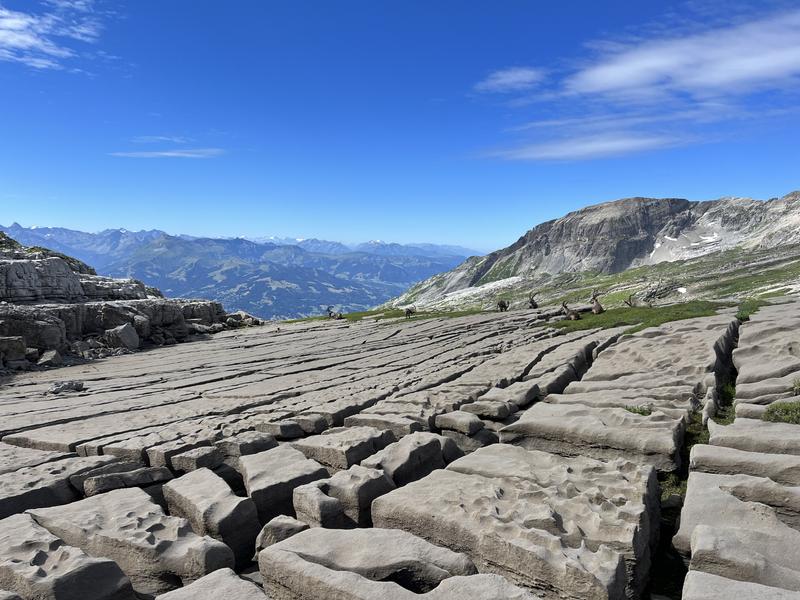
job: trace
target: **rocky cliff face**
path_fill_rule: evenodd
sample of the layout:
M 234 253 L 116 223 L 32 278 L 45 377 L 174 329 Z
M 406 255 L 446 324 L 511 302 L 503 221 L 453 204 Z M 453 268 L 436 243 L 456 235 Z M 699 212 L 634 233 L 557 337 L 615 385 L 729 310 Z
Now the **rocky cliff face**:
M 800 243 L 800 191 L 767 202 L 744 198 L 725 198 L 713 201 L 696 202 L 680 199 L 629 198 L 588 207 L 555 220 L 543 223 L 530 230 L 512 245 L 483 257 L 470 258 L 453 270 L 424 281 L 396 300 L 393 304 L 416 303 L 423 305 L 439 300 L 444 296 L 480 286 L 493 286 L 513 278 L 533 278 L 548 274 L 594 271 L 607 274 L 620 272 L 632 267 L 692 258 L 736 247 L 762 249 Z
M 34 363 L 44 366 L 59 366 L 65 355 L 93 358 L 134 350 L 144 346 L 170 344 L 187 340 L 193 334 L 214 333 L 230 327 L 257 324 L 258 320 L 244 314 L 227 315 L 219 302 L 165 299 L 158 290 L 134 279 L 117 279 L 98 276 L 91 267 L 74 258 L 42 248 L 25 247 L 0 232 L 0 367 L 31 368 Z

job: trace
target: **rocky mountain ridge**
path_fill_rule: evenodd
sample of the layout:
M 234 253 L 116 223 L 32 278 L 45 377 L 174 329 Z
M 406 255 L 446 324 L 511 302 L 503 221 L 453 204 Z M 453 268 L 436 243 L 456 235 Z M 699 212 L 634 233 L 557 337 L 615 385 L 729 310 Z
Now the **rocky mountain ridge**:
M 109 230 L 94 234 L 60 228 L 25 228 L 16 224 L 0 229 L 26 245 L 43 246 L 76 257 L 93 265 L 104 275 L 143 280 L 159 288 L 168 296 L 203 298 L 222 302 L 232 310 L 243 310 L 264 318 L 293 318 L 325 313 L 326 306 L 333 305 L 337 310 L 350 311 L 367 309 L 402 293 L 412 285 L 433 275 L 451 269 L 462 261 L 470 251 L 459 247 L 424 244 L 405 245 L 374 241 L 354 247 L 322 240 L 295 240 L 253 241 L 241 238 L 203 238 L 170 235 L 158 230 L 143 231 Z
M 506 285 L 567 273 L 590 272 L 600 274 L 620 273 L 631 268 L 692 259 L 737 248 L 752 251 L 789 246 L 800 243 L 800 192 L 793 192 L 781 198 L 762 201 L 745 198 L 728 198 L 698 202 L 681 199 L 628 198 L 587 207 L 535 227 L 510 246 L 481 257 L 471 257 L 450 272 L 437 275 L 417 285 L 394 301 L 393 305 L 416 303 L 425 306 L 440 303 L 451 295 L 478 295 L 481 288 L 488 294 Z

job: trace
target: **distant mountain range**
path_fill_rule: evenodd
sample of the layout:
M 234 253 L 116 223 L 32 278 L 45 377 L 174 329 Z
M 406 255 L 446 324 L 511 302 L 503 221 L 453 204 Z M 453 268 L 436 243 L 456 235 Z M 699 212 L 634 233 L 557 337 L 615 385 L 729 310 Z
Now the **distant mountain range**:
M 169 297 L 187 297 L 213 299 L 223 302 L 228 310 L 244 310 L 265 318 L 294 318 L 323 313 L 328 304 L 342 311 L 363 310 L 382 303 L 402 293 L 412 285 L 435 274 L 451 269 L 476 252 L 461 247 L 430 244 L 405 245 L 374 241 L 352 247 L 338 242 L 312 239 L 260 238 L 256 240 L 237 238 L 203 238 L 184 235 L 170 235 L 160 230 L 134 231 L 114 229 L 91 233 L 62 228 L 40 227 L 23 227 L 15 223 L 0 230 L 24 245 L 43 247 L 75 257 L 94 267 L 99 274 L 117 277 L 132 277 L 159 288 Z
M 561 274 L 607 275 L 620 273 L 629 269 L 692 260 L 727 251 L 752 252 L 793 247 L 800 244 L 800 192 L 793 192 L 785 196 L 765 201 L 735 197 L 699 202 L 680 199 L 628 198 L 590 206 L 536 226 L 511 245 L 484 256 L 471 257 L 451 271 L 436 275 L 416 285 L 390 304 L 397 306 L 414 303 L 419 307 L 439 307 L 492 306 L 500 294 L 523 301 L 530 292 L 553 284 Z M 791 270 L 782 281 L 794 281 L 796 277 Z M 753 274 L 759 269 L 754 261 Z

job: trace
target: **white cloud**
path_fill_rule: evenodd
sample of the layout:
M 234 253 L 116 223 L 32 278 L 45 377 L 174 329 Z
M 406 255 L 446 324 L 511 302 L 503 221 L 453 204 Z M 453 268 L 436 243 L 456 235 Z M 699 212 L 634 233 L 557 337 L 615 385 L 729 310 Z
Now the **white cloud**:
M 198 149 L 176 149 L 156 151 L 145 151 L 113 152 L 109 154 L 112 156 L 130 158 L 179 158 L 204 159 L 216 157 L 225 153 L 224 149 L 216 148 L 202 148 Z
M 745 94 L 762 89 L 784 89 L 797 85 L 797 77 L 800 73 L 800 9 L 740 24 L 724 26 L 678 38 L 642 41 L 617 45 L 614 49 L 601 55 L 589 65 L 568 77 L 564 83 L 566 92 L 581 94 L 600 94 L 637 99 L 660 99 L 669 94 L 687 94 L 693 97 L 702 97 Z
M 680 139 L 668 136 L 642 136 L 630 133 L 621 133 L 611 132 L 607 134 L 571 138 L 527 145 L 512 149 L 495 153 L 495 156 L 510 160 L 581 160 L 611 157 L 678 145 L 682 143 Z
M 184 144 L 190 142 L 192 139 L 181 136 L 157 135 L 146 135 L 144 136 L 136 136 L 130 140 L 134 143 L 144 144 L 157 143 L 166 143 L 164 142 L 179 144 Z
M 64 67 L 65 60 L 76 57 L 77 53 L 69 44 L 73 42 L 93 43 L 98 40 L 102 29 L 102 24 L 91 12 L 91 0 L 51 0 L 48 4 L 53 8 L 49 12 L 39 13 L 13 11 L 0 5 L 0 61 L 17 62 L 36 69 L 59 69 Z
M 737 122 L 748 128 L 776 123 L 784 116 L 798 112 L 800 85 L 800 9 L 795 7 L 767 13 L 763 8 L 733 7 L 729 2 L 711 3 L 699 0 L 696 7 L 686 4 L 683 11 L 669 11 L 657 22 L 640 24 L 635 34 L 586 42 L 584 57 L 561 57 L 559 69 L 549 66 L 547 80 L 509 91 L 518 92 L 504 103 L 504 109 L 536 110 L 536 119 L 503 130 L 517 138 L 506 150 L 489 154 L 509 160 L 586 160 L 726 139 L 738 135 Z
M 474 85 L 474 89 L 479 92 L 498 93 L 504 93 L 524 91 L 532 88 L 542 81 L 544 74 L 544 70 L 528 67 L 512 67 L 496 71 L 490 74 L 483 80 Z

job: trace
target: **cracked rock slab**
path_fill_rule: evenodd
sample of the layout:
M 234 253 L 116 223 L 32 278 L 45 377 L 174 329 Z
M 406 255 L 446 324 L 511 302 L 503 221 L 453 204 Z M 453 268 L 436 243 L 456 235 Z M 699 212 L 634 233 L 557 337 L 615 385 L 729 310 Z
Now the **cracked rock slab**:
M 800 592 L 795 592 L 748 582 L 739 581 L 700 571 L 690 571 L 687 575 L 683 585 L 682 600 L 800 600 Z
M 766 477 L 780 484 L 791 486 L 800 486 L 800 456 L 787 454 L 770 454 L 740 450 L 723 446 L 699 445 L 693 446 L 690 457 L 690 470 L 725 475 L 736 475 L 741 474 L 759 477 Z
M 464 455 L 453 439 L 434 434 L 425 432 L 418 432 L 404 437 L 399 441 L 392 444 L 361 462 L 362 466 L 383 470 L 397 486 L 401 486 L 424 477 L 434 470 L 442 468 L 454 460 Z
M 76 547 L 70 546 L 38 524 L 27 514 L 19 514 L 0 520 L 0 588 L 12 591 L 26 599 L 43 599 L 79 598 L 83 600 L 135 600 L 130 581 L 114 562 L 105 558 L 95 558 Z
M 737 417 L 732 424 L 725 426 L 710 422 L 708 424 L 710 436 L 709 443 L 715 446 L 723 446 L 751 452 L 800 455 L 800 438 L 798 426 L 793 424 L 770 422 L 754 419 L 741 418 Z
M 622 408 L 595 408 L 578 404 L 557 404 L 539 403 L 524 412 L 518 421 L 503 428 L 500 433 L 501 442 L 517 445 L 527 449 L 550 452 L 564 456 L 587 456 L 599 459 L 614 459 L 621 456 L 655 466 L 659 471 L 668 472 L 676 470 L 680 465 L 680 453 L 685 427 L 683 420 L 655 411 L 649 415 L 635 414 Z
M 226 544 L 233 552 L 238 566 L 243 567 L 251 561 L 255 539 L 259 532 L 260 528 L 256 506 L 252 500 L 236 496 L 225 481 L 208 469 L 201 468 L 171 481 L 163 486 L 163 493 L 171 515 L 186 518 L 197 535 L 208 535 Z
M 346 427 L 331 429 L 323 434 L 310 437 L 299 441 L 293 442 L 292 446 L 303 453 L 307 458 L 315 460 L 324 465 L 336 469 L 347 469 L 379 451 L 396 440 L 395 436 L 390 431 L 377 429 L 373 427 L 361 426 L 363 427 Z
M 70 483 L 70 477 L 112 462 L 114 457 L 83 457 L 67 458 L 30 467 L 26 467 L 0 477 L 0 519 L 30 509 L 66 504 L 79 498 L 77 491 Z
M 329 476 L 328 470 L 315 460 L 309 459 L 299 450 L 286 446 L 282 446 L 260 453 L 239 457 L 239 468 L 244 480 L 248 496 L 255 502 L 261 523 L 265 523 L 280 514 L 293 515 L 292 495 L 294 488 Z
M 456 598 L 467 600 L 536 600 L 534 596 L 499 577 L 491 575 L 476 575 L 475 567 L 467 557 L 447 549 L 438 547 L 403 531 L 378 529 L 334 530 L 315 528 L 300 533 L 282 542 L 268 547 L 259 554 L 259 564 L 266 592 L 275 600 L 315 600 L 326 598 L 341 600 L 375 600 L 381 598 L 396 600 L 442 600 Z
M 143 594 L 159 594 L 191 582 L 217 569 L 234 566 L 234 558 L 230 549 L 219 541 L 195 534 L 187 520 L 166 515 L 147 493 L 137 488 L 131 488 L 98 495 L 63 506 L 29 511 L 37 522 L 66 543 L 80 548 L 93 556 L 108 558 L 116 562 L 131 581 L 135 590 Z
M 630 594 L 638 593 L 646 582 L 651 552 L 657 533 L 657 487 L 654 469 L 621 460 L 606 463 L 586 458 L 565 459 L 560 456 L 501 444 L 481 449 L 422 479 L 382 496 L 373 503 L 372 513 L 375 526 L 403 529 L 433 542 L 470 555 L 481 571 L 501 574 L 519 585 L 556 597 L 582 599 L 626 598 L 626 585 Z
M 679 530 L 673 539 L 674 548 L 685 556 L 691 556 L 690 568 L 733 579 L 796 591 L 800 591 L 800 564 L 798 552 L 800 545 L 800 531 L 785 523 L 787 503 L 795 517 L 797 490 L 782 487 L 768 479 L 742 475 L 721 475 L 693 472 L 689 477 Z

